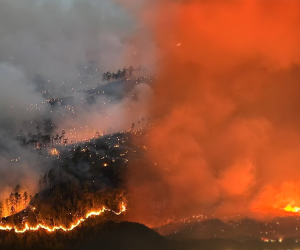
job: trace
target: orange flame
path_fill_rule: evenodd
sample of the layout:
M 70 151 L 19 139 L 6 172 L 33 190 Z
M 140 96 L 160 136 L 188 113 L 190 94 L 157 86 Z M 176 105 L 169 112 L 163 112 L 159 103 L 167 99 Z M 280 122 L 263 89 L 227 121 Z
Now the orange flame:
M 126 207 L 124 203 L 122 203 L 120 211 L 118 212 L 112 210 L 104 207 L 102 209 L 88 212 L 85 216 L 85 217 L 79 219 L 68 228 L 65 227 L 61 225 L 59 226 L 50 227 L 46 225 L 42 224 L 38 224 L 38 225 L 34 227 L 30 226 L 26 223 L 24 228 L 23 229 L 19 229 L 15 226 L 0 226 L 0 230 L 5 230 L 9 231 L 13 230 L 17 233 L 24 233 L 27 231 L 36 231 L 40 229 L 44 229 L 49 232 L 53 232 L 57 230 L 62 230 L 66 232 L 72 230 L 78 226 L 88 218 L 92 216 L 98 216 L 106 211 L 112 212 L 113 213 L 117 215 L 119 215 L 125 212 L 126 211 Z
M 58 156 L 59 155 L 59 151 L 55 148 L 54 148 L 50 150 L 50 154 L 54 156 Z

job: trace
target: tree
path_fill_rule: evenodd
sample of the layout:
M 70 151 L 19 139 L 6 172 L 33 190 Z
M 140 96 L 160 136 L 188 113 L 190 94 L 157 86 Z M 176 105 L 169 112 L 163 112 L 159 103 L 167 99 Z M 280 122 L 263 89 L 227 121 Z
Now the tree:
M 50 169 L 47 176 L 48 177 L 48 181 L 51 189 L 54 179 L 55 179 L 55 175 L 53 167 L 52 169 Z
M 2 218 L 4 217 L 4 208 L 2 200 L 0 203 L 0 222 L 2 222 Z
M 39 189 L 42 190 L 42 176 L 39 180 L 38 186 L 39 184 Z
M 64 139 L 63 140 L 64 145 L 68 144 L 68 138 L 66 138 Z
M 118 80 L 121 79 L 122 74 L 121 70 L 118 70 L 117 73 L 116 77 Z
M 5 200 L 5 205 L 7 213 L 9 212 L 9 207 L 10 205 L 9 200 L 7 197 Z
M 111 76 L 112 76 L 110 72 L 108 71 L 106 74 L 107 81 L 110 82 Z
M 50 136 L 48 135 L 43 135 L 42 134 L 41 141 L 43 145 L 43 147 L 47 147 L 48 145 L 49 143 L 50 145 Z
M 14 206 L 15 205 L 15 201 L 14 194 L 11 192 L 9 196 L 9 206 Z
M 133 73 L 134 69 L 131 65 L 128 70 L 128 77 L 131 79 L 133 75 Z
M 16 210 L 18 210 L 20 208 L 21 202 L 21 195 L 17 192 L 15 192 L 14 197 L 15 197 L 15 201 L 14 202 Z
M 62 139 L 64 139 L 65 135 L 66 131 L 65 133 L 65 130 L 62 130 L 61 135 Z
M 122 79 L 124 80 L 126 77 L 127 71 L 125 67 L 124 66 L 122 73 Z
M 22 186 L 18 185 L 16 186 L 14 191 L 18 193 L 20 193 L 21 187 Z
M 24 203 L 24 207 L 27 207 L 28 201 L 28 195 L 26 191 L 24 191 L 22 198 Z
M 15 212 L 16 211 L 14 206 L 11 206 L 10 216 L 11 214 L 12 216 Z
M 15 202 L 15 195 L 11 192 L 10 196 L 9 197 L 9 208 L 10 206 L 9 212 L 11 215 L 14 214 L 15 210 L 16 203 Z
M 59 139 L 59 135 L 57 133 L 54 139 L 55 140 L 55 144 L 57 144 L 57 140 Z
M 45 189 L 47 186 L 47 174 L 45 173 L 43 177 L 42 182 Z

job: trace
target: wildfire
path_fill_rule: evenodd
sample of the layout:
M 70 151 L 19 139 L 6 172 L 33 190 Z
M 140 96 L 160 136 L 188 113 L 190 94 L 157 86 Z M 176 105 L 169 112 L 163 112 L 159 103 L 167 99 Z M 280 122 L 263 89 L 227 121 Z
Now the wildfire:
M 25 223 L 25 227 L 22 229 L 18 229 L 17 227 L 13 226 L 0 226 L 0 230 L 5 230 L 9 231 L 13 230 L 17 233 L 24 233 L 27 231 L 36 231 L 40 229 L 44 229 L 49 232 L 53 232 L 57 230 L 62 230 L 66 232 L 72 230 L 78 226 L 88 218 L 92 216 L 98 216 L 107 211 L 111 212 L 117 215 L 119 215 L 125 212 L 126 211 L 126 207 L 124 203 L 122 203 L 121 208 L 119 212 L 114 211 L 108 208 L 103 207 L 103 208 L 99 210 L 95 210 L 88 212 L 85 216 L 85 217 L 79 219 L 68 228 L 65 227 L 61 225 L 59 226 L 50 227 L 46 225 L 42 224 L 39 224 L 34 227 L 28 225 L 28 223 Z
M 50 154 L 54 156 L 58 156 L 59 155 L 59 151 L 55 148 L 54 148 L 50 150 Z
M 283 208 L 285 211 L 290 212 L 295 212 L 295 213 L 300 211 L 300 207 L 293 207 L 290 205 L 288 205 L 284 208 Z

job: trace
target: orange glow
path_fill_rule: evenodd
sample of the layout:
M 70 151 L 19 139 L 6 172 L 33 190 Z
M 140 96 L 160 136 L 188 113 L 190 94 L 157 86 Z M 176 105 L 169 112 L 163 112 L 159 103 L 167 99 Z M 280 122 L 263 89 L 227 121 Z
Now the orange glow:
M 299 212 L 300 211 L 300 207 L 293 207 L 290 205 L 288 205 L 284 208 L 283 208 L 285 211 L 290 212 Z
M 151 107 L 153 122 L 156 126 L 147 142 L 149 158 L 153 160 L 153 165 L 142 172 L 138 167 L 129 169 L 130 186 L 136 193 L 137 198 L 134 205 L 142 214 L 136 216 L 139 222 L 158 225 L 171 218 L 180 218 L 196 214 L 213 214 L 217 217 L 229 214 L 251 215 L 256 212 L 265 215 L 271 212 L 284 213 L 282 209 L 294 199 L 295 205 L 300 204 L 299 186 L 300 162 L 300 121 L 299 117 L 300 37 L 297 25 L 300 20 L 300 1 L 267 1 L 263 0 L 243 1 L 236 0 L 226 1 L 221 0 L 211 1 L 198 0 L 182 1 L 150 1 L 140 16 L 143 23 L 152 31 L 158 48 L 157 81 L 154 87 L 156 94 Z M 148 222 L 146 216 L 152 213 L 157 221 L 149 217 Z
M 18 227 L 12 226 L 7 225 L 5 226 L 0 226 L 0 230 L 5 230 L 9 231 L 13 230 L 17 233 L 24 233 L 28 231 L 36 231 L 40 229 L 43 229 L 49 232 L 53 232 L 57 230 L 62 230 L 66 232 L 72 230 L 78 226 L 88 218 L 92 216 L 98 216 L 107 211 L 111 212 L 117 215 L 119 215 L 125 212 L 126 211 L 126 207 L 124 203 L 122 203 L 121 206 L 119 213 L 108 208 L 103 207 L 102 209 L 98 210 L 93 210 L 89 212 L 85 215 L 85 217 L 79 219 L 68 228 L 65 227 L 61 225 L 59 226 L 50 227 L 44 224 L 39 224 L 34 227 L 29 225 L 27 224 L 29 223 L 25 223 L 25 226 L 21 229 L 16 228 Z

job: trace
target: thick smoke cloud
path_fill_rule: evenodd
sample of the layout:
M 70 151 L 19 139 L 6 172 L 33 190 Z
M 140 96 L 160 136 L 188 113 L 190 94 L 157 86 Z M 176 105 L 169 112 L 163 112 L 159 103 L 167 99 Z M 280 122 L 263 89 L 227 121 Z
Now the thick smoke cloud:
M 63 97 L 87 86 L 94 87 L 101 84 L 101 73 L 108 70 L 115 71 L 124 66 L 124 53 L 129 44 L 128 37 L 135 27 L 133 18 L 118 5 L 110 1 L 71 1 L 67 2 L 57 1 L 49 3 L 44 1 L 33 0 L 27 1 L 14 1 L 0 0 L 0 28 L 1 32 L 0 45 L 1 85 L 1 110 L 0 114 L 1 124 L 6 123 L 10 120 L 14 120 L 17 125 L 25 119 L 31 120 L 33 115 L 23 111 L 28 108 L 32 109 L 32 104 L 40 104 L 46 100 L 39 95 L 44 93 L 36 93 L 35 88 L 38 92 L 45 91 L 52 97 Z M 98 63 L 94 66 L 99 72 L 99 77 L 88 82 L 84 82 L 85 78 L 79 76 L 80 72 L 79 68 L 90 59 Z
M 165 219 L 174 219 L 201 213 L 220 216 L 237 213 L 251 215 L 277 211 L 289 204 L 299 206 L 300 202 L 297 192 L 299 186 L 300 126 L 299 113 L 300 39 L 298 30 L 300 3 L 296 1 L 172 1 L 154 2 L 148 1 L 140 18 L 153 32 L 156 42 L 160 47 L 159 79 L 155 88 L 156 97 L 153 103 L 153 114 L 156 118 L 156 128 L 149 143 L 154 149 L 148 153 L 155 164 L 143 175 L 128 183 L 140 197 L 151 200 L 154 195 L 158 197 L 154 214 L 160 223 Z M 148 214 L 153 215 L 152 207 L 136 199 L 137 207 L 143 206 L 143 216 L 137 217 L 139 221 L 155 224 Z
M 5 129 L 5 128 L 10 131 L 14 131 L 16 125 L 22 123 L 22 121 L 32 118 L 34 114 L 29 111 L 30 103 L 38 103 L 43 101 L 42 97 L 36 94 L 33 86 L 29 83 L 25 74 L 19 69 L 8 63 L 0 63 L 0 76 L 1 74 L 0 83 L 1 88 L 0 95 L 0 102 L 1 106 L 0 115 L 0 128 Z
M 126 45 L 126 39 L 134 27 L 134 20 L 117 5 L 110 1 L 105 0 L 101 1 L 71 1 L 68 5 L 61 1 L 57 1 L 49 3 L 36 0 L 24 1 L 11 1 L 1 0 L 0 5 L 1 38 L 0 41 L 0 61 L 10 61 L 14 64 L 21 65 L 28 76 L 32 79 L 38 74 L 61 85 L 64 80 L 73 80 L 72 78 L 77 75 L 77 64 L 89 60 L 97 60 L 100 71 L 113 70 L 123 67 L 122 53 Z
M 119 4 L 109 0 L 95 1 L 91 0 L 85 1 L 76 0 L 72 1 L 41 1 L 37 0 L 19 1 L 0 0 L 0 111 L 0 173 L 2 177 L 0 185 L 0 199 L 4 198 L 16 185 L 20 184 L 33 190 L 38 182 L 39 175 L 46 171 L 51 161 L 41 163 L 40 157 L 34 152 L 24 150 L 15 139 L 21 128 L 24 135 L 37 132 L 36 127 L 40 126 L 42 132 L 41 123 L 46 119 L 56 122 L 57 133 L 72 126 L 85 127 L 92 121 L 94 125 L 90 129 L 93 133 L 97 130 L 106 130 L 114 124 L 120 125 L 117 129 L 124 126 L 124 117 L 120 115 L 110 122 L 100 125 L 103 114 L 97 116 L 97 105 L 90 107 L 78 107 L 76 116 L 61 118 L 52 112 L 49 104 L 45 102 L 48 97 L 54 98 L 75 95 L 74 99 L 87 97 L 82 91 L 88 88 L 92 88 L 102 84 L 101 73 L 108 71 L 114 72 L 127 66 L 125 59 L 133 55 L 131 35 L 137 27 L 134 18 Z M 123 103 L 118 103 L 113 106 L 106 105 L 107 109 L 106 113 L 110 114 L 112 109 L 116 114 Z M 94 75 L 82 72 L 93 62 Z M 62 110 L 54 110 L 58 113 Z M 109 98 L 103 97 L 104 101 Z

